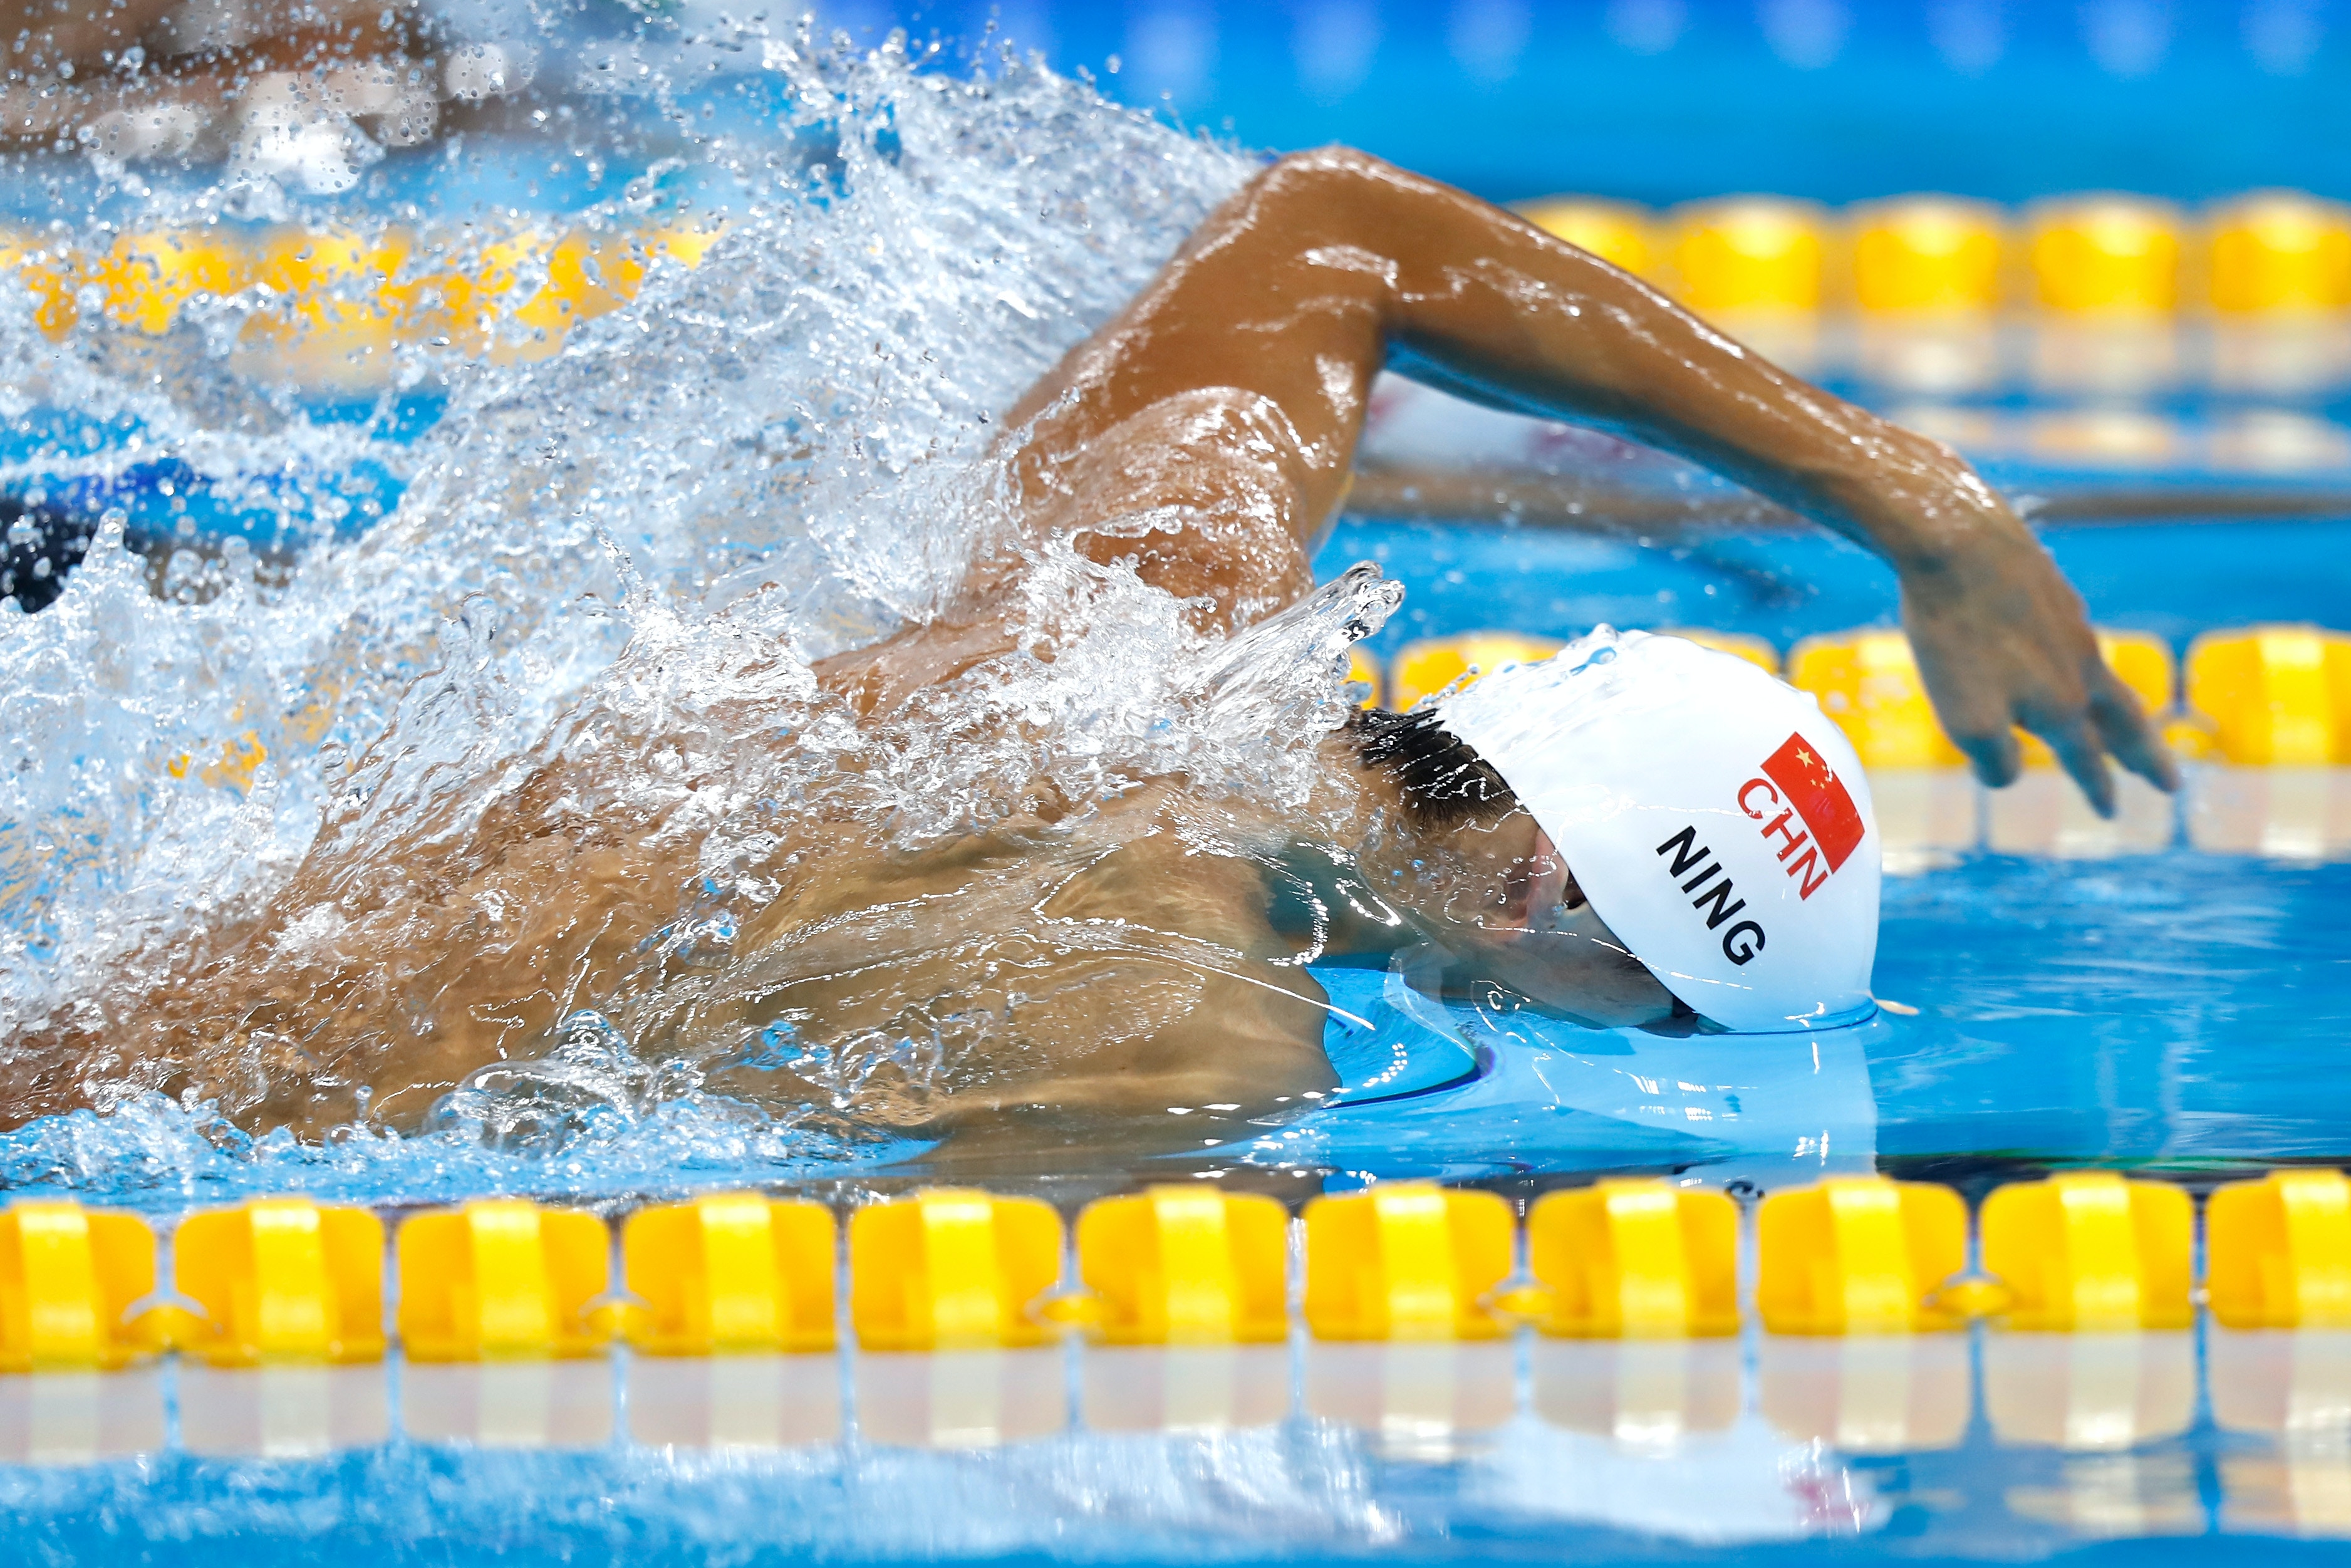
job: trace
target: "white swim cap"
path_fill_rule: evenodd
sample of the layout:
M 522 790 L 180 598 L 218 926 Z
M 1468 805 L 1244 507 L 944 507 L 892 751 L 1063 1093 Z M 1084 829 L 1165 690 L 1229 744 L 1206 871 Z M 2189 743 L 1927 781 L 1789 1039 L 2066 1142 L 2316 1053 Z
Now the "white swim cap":
M 1540 664 L 1505 665 L 1438 705 L 1437 719 L 1495 768 L 1552 840 L 1599 916 L 1671 992 L 1703 1016 L 1737 1031 L 1784 1031 L 1844 1023 L 1869 1012 L 1880 894 L 1880 849 L 1867 783 L 1855 751 L 1816 702 L 1744 660 L 1678 638 L 1601 628 Z

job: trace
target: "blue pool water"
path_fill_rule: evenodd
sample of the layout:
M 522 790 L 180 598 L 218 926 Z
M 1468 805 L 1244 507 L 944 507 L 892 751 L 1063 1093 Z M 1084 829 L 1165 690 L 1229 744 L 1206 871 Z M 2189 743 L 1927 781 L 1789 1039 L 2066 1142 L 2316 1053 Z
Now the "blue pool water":
M 2223 1478 L 2258 1459 L 2256 1446 L 2202 1436 L 2123 1456 L 2070 1456 L 1996 1447 L 1980 1430 L 1949 1452 L 1854 1463 L 1786 1448 L 1750 1430 L 1725 1434 L 1667 1461 L 1520 1416 L 1464 1456 L 1437 1461 L 1382 1456 L 1373 1443 L 1304 1423 L 1232 1436 L 1064 1436 L 980 1454 L 938 1455 L 855 1444 L 760 1454 L 686 1455 L 617 1448 L 574 1455 L 467 1452 L 401 1443 L 329 1461 L 261 1463 L 181 1458 L 67 1472 L 8 1474 L 1 1492 L 26 1563 L 146 1562 L 202 1565 L 360 1558 L 387 1565 L 455 1562 L 753 1563 L 934 1560 L 1269 1563 L 1418 1561 L 1850 1563 L 1972 1560 L 2138 1563 L 2339 1561 L 2340 1547 L 2276 1539 L 2225 1544 L 2202 1537 L 2221 1508 Z M 2074 1493 L 2105 1500 L 2104 1543 L 2005 1505 L 2036 1510 Z M 2135 1525 L 2149 1536 L 2111 1539 Z
M 1784 651 L 1796 638 L 1894 622 L 1897 609 L 1893 572 L 1873 556 L 1825 534 L 1724 534 L 1668 541 L 1567 535 L 1535 528 L 1343 522 L 1319 560 L 1324 570 L 1357 559 L 1375 559 L 1409 583 L 1407 601 L 1371 645 L 1384 655 L 1409 639 L 1489 628 L 1557 637 L 1602 622 L 1628 626 L 1691 625 L 1760 634 Z M 2040 534 L 2099 625 L 2158 633 L 2179 653 L 2201 630 L 2257 621 L 2302 621 L 2340 626 L 2351 603 L 2351 525 L 2340 519 L 2231 521 L 2222 528 L 2200 521 L 2045 525 Z

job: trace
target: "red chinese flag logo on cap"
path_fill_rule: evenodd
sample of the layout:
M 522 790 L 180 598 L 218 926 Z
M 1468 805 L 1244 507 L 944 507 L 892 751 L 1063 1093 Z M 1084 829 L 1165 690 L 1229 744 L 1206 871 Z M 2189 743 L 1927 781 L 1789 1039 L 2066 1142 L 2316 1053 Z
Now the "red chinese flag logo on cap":
M 1840 868 L 1865 835 L 1864 824 L 1850 795 L 1823 757 L 1798 735 L 1794 734 L 1762 764 L 1762 771 L 1781 790 L 1809 829 L 1833 871 Z

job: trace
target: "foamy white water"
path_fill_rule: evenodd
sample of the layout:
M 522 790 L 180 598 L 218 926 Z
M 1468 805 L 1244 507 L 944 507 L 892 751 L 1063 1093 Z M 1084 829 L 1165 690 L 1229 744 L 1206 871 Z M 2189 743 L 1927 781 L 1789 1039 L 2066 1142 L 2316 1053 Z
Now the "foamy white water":
M 984 76 L 768 37 L 763 53 L 790 107 L 764 125 L 690 142 L 689 167 L 612 198 L 587 220 L 636 221 L 680 188 L 726 231 L 697 269 L 661 264 L 629 307 L 575 329 L 556 356 L 529 365 L 465 360 L 426 345 L 402 350 L 393 384 L 449 383 L 447 413 L 412 447 L 266 397 L 266 419 L 230 371 L 236 310 L 193 311 L 162 347 L 95 319 L 52 346 L 13 297 L 0 310 L 0 379 L 27 390 L 7 411 L 25 424 L 54 407 L 137 422 L 136 448 L 29 458 L 11 475 L 176 460 L 212 478 L 377 459 L 408 481 L 397 511 L 358 538 L 308 538 L 281 585 L 258 586 L 233 550 L 216 596 L 155 596 L 115 517 L 48 611 L 0 608 L 0 1030 L 19 1059 L 61 1021 L 105 1031 L 188 945 L 235 924 L 279 892 L 313 843 L 450 842 L 543 762 L 585 749 L 624 759 L 594 809 L 643 831 L 703 833 L 702 885 L 668 891 L 682 910 L 664 944 L 724 947 L 737 900 L 775 896 L 752 873 L 783 810 L 833 810 L 895 846 L 916 847 L 993 821 L 1045 788 L 1078 803 L 1180 771 L 1209 805 L 1225 789 L 1302 805 L 1312 744 L 1343 715 L 1339 671 L 1348 638 L 1393 607 L 1393 586 L 1357 576 L 1231 644 L 1199 634 L 1183 605 L 1117 570 L 1060 558 L 1035 573 L 1023 655 L 865 733 L 809 678 L 809 663 L 928 615 L 998 520 L 988 455 L 1001 412 L 1065 350 L 1124 301 L 1254 162 L 1105 102 L 1083 84 L 1007 60 Z M 623 996 L 444 1102 L 427 1150 L 360 1130 L 319 1150 L 275 1135 L 254 1146 L 225 1119 L 266 1098 L 268 1065 L 188 1085 L 92 1051 L 62 1066 L 118 1113 L 37 1124 L 0 1147 L 9 1178 L 187 1191 L 280 1161 L 257 1185 L 374 1185 L 432 1188 L 441 1155 L 466 1149 L 463 1186 L 507 1185 L 496 1150 L 607 1141 L 592 1173 L 532 1167 L 523 1184 L 662 1185 L 704 1148 L 723 1163 L 790 1161 L 833 1149 L 876 1062 L 915 1080 L 952 1067 L 952 1041 L 799 1040 L 795 1060 L 839 1090 L 808 1124 L 702 1092 L 713 1061 L 643 1054 L 632 1019 L 664 1016 L 657 996 Z M 153 198 L 155 222 L 256 201 L 248 191 Z M 266 754 L 244 787 L 214 766 L 227 747 Z M 363 203 L 299 211 L 310 225 L 374 223 Z M 300 929 L 330 935 L 343 917 L 329 899 Z

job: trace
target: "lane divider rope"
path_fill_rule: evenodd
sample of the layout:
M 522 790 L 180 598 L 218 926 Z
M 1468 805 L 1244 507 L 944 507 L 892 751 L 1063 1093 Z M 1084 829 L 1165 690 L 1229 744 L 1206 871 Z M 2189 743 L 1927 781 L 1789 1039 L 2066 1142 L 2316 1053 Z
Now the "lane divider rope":
M 412 1363 L 540 1360 L 598 1356 L 618 1343 L 663 1358 L 835 1349 L 840 1239 L 831 1209 L 812 1202 L 729 1191 L 641 1209 L 622 1223 L 616 1290 L 611 1230 L 598 1215 L 506 1197 L 405 1218 L 395 1236 L 397 1338 Z M 1078 1218 L 1074 1284 L 1067 1286 L 1062 1218 L 1042 1200 L 946 1187 L 856 1208 L 847 1225 L 848 1327 L 869 1352 L 1043 1346 L 1072 1333 L 1112 1344 L 1257 1344 L 1289 1337 L 1291 1221 L 1275 1199 L 1184 1186 L 1096 1201 Z M 1771 1194 L 1756 1206 L 1755 1319 L 1774 1336 L 1939 1334 L 1981 1318 L 2004 1332 L 2064 1333 L 2188 1328 L 2195 1319 L 2194 1203 L 2184 1188 L 2083 1170 L 1994 1190 L 1978 1216 L 1973 1267 L 1966 1203 L 1949 1186 L 1848 1176 Z M 1306 1204 L 1300 1316 L 1311 1337 L 1329 1342 L 1479 1342 L 1530 1327 L 1559 1338 L 1698 1339 L 1738 1333 L 1740 1213 L 1724 1195 L 1648 1179 L 1610 1180 L 1539 1199 L 1520 1227 L 1507 1200 L 1489 1192 L 1398 1181 Z M 385 1355 L 382 1224 L 367 1209 L 272 1197 L 186 1217 L 172 1234 L 172 1292 L 157 1292 L 157 1236 L 140 1217 L 51 1198 L 20 1199 L 0 1216 L 0 1371 L 110 1370 L 170 1352 L 220 1366 L 367 1363 Z M 2219 1187 L 2206 1210 L 2210 1309 L 2230 1329 L 2351 1327 L 2351 1182 L 2338 1170 L 2294 1169 Z

